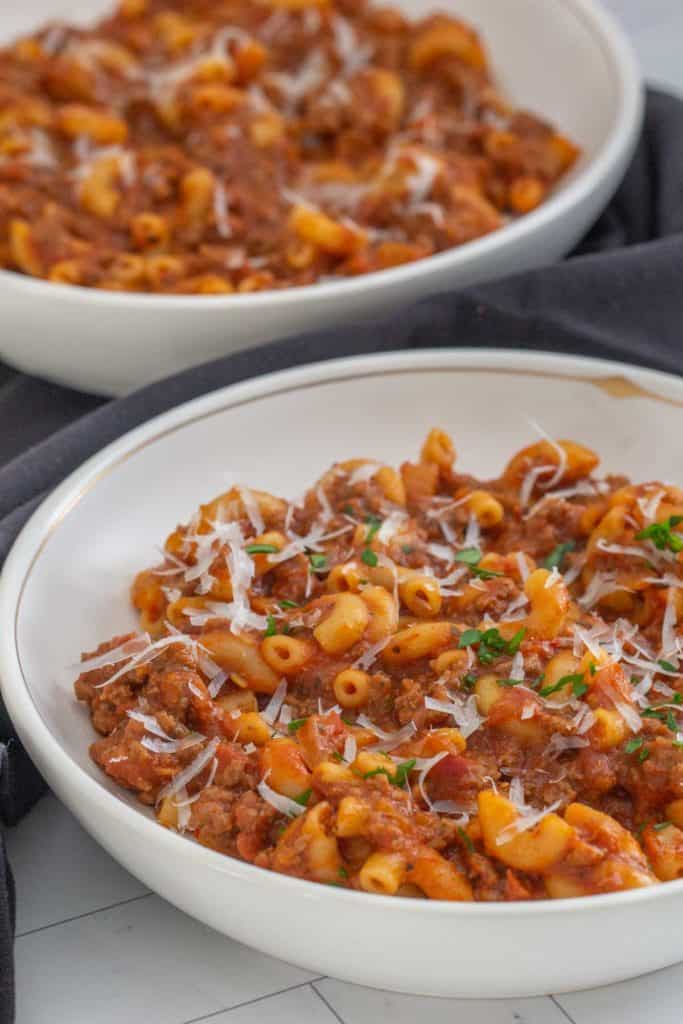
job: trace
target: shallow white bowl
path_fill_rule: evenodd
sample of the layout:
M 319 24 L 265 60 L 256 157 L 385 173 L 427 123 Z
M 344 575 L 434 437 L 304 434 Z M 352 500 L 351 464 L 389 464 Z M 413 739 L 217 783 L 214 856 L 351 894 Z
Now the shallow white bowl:
M 544 206 L 489 236 L 419 262 L 380 273 L 297 289 L 229 297 L 155 296 L 106 292 L 48 283 L 0 270 L 0 356 L 18 368 L 83 389 L 113 395 L 211 358 L 300 331 L 343 323 L 352 318 L 383 313 L 406 301 L 550 263 L 566 254 L 601 212 L 618 185 L 631 157 L 642 119 L 642 94 L 638 67 L 621 31 L 595 0 L 392 0 L 398 7 L 417 17 L 436 9 L 452 10 L 481 29 L 501 86 L 510 99 L 549 118 L 581 145 L 584 156 Z M 56 16 L 87 21 L 110 7 L 111 0 L 33 0 L 29 5 L 7 4 L 0 11 L 0 38 L 9 38 Z
M 23 741 L 50 785 L 100 843 L 147 885 L 190 914 L 256 948 L 308 968 L 367 985 L 439 996 L 532 995 L 608 983 L 667 965 L 682 958 L 683 881 L 625 893 L 573 900 L 470 905 L 378 897 L 314 884 L 268 872 L 211 851 L 162 828 L 133 798 L 114 786 L 87 756 L 93 734 L 87 712 L 73 699 L 70 664 L 99 641 L 136 625 L 127 600 L 132 574 L 155 559 L 155 546 L 198 505 L 236 480 L 294 497 L 337 458 L 365 455 L 395 463 L 416 452 L 429 426 L 437 424 L 453 433 L 463 468 L 494 476 L 511 453 L 534 437 L 528 417 L 538 422 L 553 436 L 574 438 L 599 450 L 606 471 L 627 471 L 636 479 L 683 479 L 678 439 L 683 411 L 683 380 L 616 363 L 530 353 L 463 350 L 383 355 L 328 362 L 239 384 L 183 405 L 123 437 L 83 465 L 40 507 L 17 541 L 0 579 L 0 672 L 4 699 Z

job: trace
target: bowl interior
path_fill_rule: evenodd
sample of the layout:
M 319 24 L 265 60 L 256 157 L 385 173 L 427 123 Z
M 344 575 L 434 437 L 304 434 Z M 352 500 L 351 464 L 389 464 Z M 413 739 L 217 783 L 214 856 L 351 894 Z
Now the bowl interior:
M 491 0 L 392 0 L 392 4 L 415 18 L 436 10 L 446 10 L 463 17 L 480 31 L 487 46 L 498 82 L 506 95 L 516 103 L 552 121 L 582 146 L 583 157 L 559 187 L 558 192 L 582 170 L 599 151 L 615 124 L 622 96 L 613 58 L 587 12 L 592 5 L 585 0 L 557 3 L 545 0 Z M 34 0 L 30 5 L 12 4 L 0 12 L 0 40 L 8 40 L 21 33 L 32 30 L 53 18 L 88 24 L 112 9 L 115 0 Z
M 43 512 L 22 555 L 26 574 L 16 616 L 16 644 L 26 684 L 42 718 L 67 755 L 121 799 L 130 799 L 110 785 L 86 753 L 93 736 L 88 716 L 73 698 L 74 661 L 107 637 L 136 627 L 127 594 L 134 573 L 156 561 L 159 546 L 177 523 L 187 521 L 196 506 L 238 482 L 294 499 L 336 459 L 366 455 L 396 464 L 416 456 L 427 429 L 436 424 L 452 433 L 458 452 L 458 465 L 480 476 L 497 474 L 514 451 L 538 438 L 532 420 L 553 437 L 576 439 L 598 450 L 605 472 L 625 472 L 638 480 L 683 478 L 677 444 L 683 399 L 683 382 L 639 370 L 627 371 L 629 378 L 668 398 L 660 399 L 636 392 L 629 397 L 614 397 L 620 387 L 604 383 L 619 373 L 612 364 L 526 354 L 467 352 L 424 353 L 343 361 L 272 376 L 211 395 L 146 426 L 77 473 Z

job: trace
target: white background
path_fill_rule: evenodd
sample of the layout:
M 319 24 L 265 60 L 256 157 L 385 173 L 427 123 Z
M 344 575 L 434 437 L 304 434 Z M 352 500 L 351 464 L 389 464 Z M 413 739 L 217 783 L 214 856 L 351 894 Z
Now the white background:
M 394 996 L 315 976 L 250 951 L 198 924 L 153 895 L 112 861 L 83 831 L 53 796 L 45 797 L 9 836 L 9 850 L 19 892 L 16 948 L 18 1024 L 195 1024 L 209 1020 L 215 1024 L 372 1024 L 385 1020 L 400 1024 L 568 1024 L 680 1024 L 683 965 L 605 989 L 527 1000 L 461 1002 Z M 605 0 L 630 31 L 648 80 L 683 94 L 683 0 Z M 648 941 L 646 936 L 626 935 L 624 942 Z M 453 936 L 454 957 L 459 939 Z

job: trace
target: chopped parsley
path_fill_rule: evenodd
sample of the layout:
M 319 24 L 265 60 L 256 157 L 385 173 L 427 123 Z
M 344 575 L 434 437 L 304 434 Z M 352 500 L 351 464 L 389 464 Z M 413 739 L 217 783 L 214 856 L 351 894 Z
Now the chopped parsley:
M 683 515 L 673 515 L 662 522 L 653 523 L 635 535 L 635 540 L 650 540 L 659 551 L 668 549 L 676 553 L 683 551 L 683 536 L 672 532 L 674 528 L 683 522 Z
M 640 751 L 638 755 L 638 760 L 641 764 L 650 757 L 650 751 L 647 747 L 643 747 Z
M 386 776 L 393 785 L 403 788 L 407 781 L 410 773 L 413 769 L 416 763 L 416 759 L 414 758 L 396 765 L 393 775 L 389 769 L 382 767 L 378 767 L 367 772 L 362 777 L 366 779 L 382 774 Z
M 327 570 L 327 555 L 320 553 L 311 553 L 309 556 L 310 565 L 315 572 Z
M 310 799 L 312 793 L 312 789 L 308 788 L 300 794 L 293 798 L 295 802 L 303 806 L 307 806 Z
M 465 675 L 463 680 L 465 687 L 469 689 L 473 687 L 477 681 L 477 676 L 470 672 Z
M 462 634 L 459 640 L 458 648 L 462 649 L 477 643 L 481 640 L 482 635 L 481 631 L 474 629 L 467 629 Z
M 507 645 L 507 652 L 512 655 L 516 654 L 518 652 L 527 630 L 523 627 L 516 632 Z
M 520 679 L 504 678 L 500 678 L 496 680 L 498 685 L 504 687 L 513 687 L 524 683 L 524 680 Z
M 272 614 L 267 614 L 267 626 L 265 632 L 266 637 L 272 636 L 277 634 L 277 624 L 275 619 Z
M 588 687 L 584 681 L 584 677 L 582 673 L 577 674 L 570 674 L 563 676 L 554 684 L 545 687 L 538 691 L 541 697 L 547 697 L 557 692 L 566 686 L 571 685 L 573 696 L 580 697 L 587 693 Z
M 365 521 L 368 526 L 366 537 L 366 544 L 369 544 L 378 532 L 382 525 L 383 520 L 376 516 L 370 515 L 366 517 Z
M 346 504 L 343 508 L 343 512 L 347 515 L 353 517 L 355 514 L 354 508 L 350 504 Z
M 276 545 L 265 543 L 255 543 L 246 546 L 245 550 L 248 555 L 263 554 L 273 554 L 278 553 L 280 549 Z
M 307 717 L 303 717 L 305 718 L 294 719 L 289 722 L 287 728 L 289 733 L 292 734 L 296 733 L 307 721 Z
M 482 568 L 477 566 L 471 567 L 471 571 L 478 579 L 487 580 L 497 577 L 501 577 L 505 574 L 501 572 Z
M 503 573 L 478 567 L 482 557 L 482 553 L 478 547 L 470 547 L 457 552 L 454 557 L 454 561 L 462 563 L 469 567 L 471 572 L 479 578 L 486 580 L 495 577 L 501 577 Z
M 475 853 L 475 848 L 471 838 L 464 829 L 460 826 L 458 826 L 457 831 L 460 837 L 469 853 Z
M 478 644 L 477 656 L 482 664 L 490 664 L 498 657 L 504 654 L 513 655 L 518 651 L 525 634 L 525 628 L 520 629 L 508 642 L 501 635 L 497 628 L 493 628 L 486 630 L 468 629 L 464 631 L 459 640 L 458 647 L 461 649 Z
M 395 776 L 393 781 L 396 786 L 405 786 L 410 773 L 414 768 L 417 760 L 413 758 L 401 763 L 397 767 Z
M 576 547 L 575 541 L 567 541 L 556 546 L 550 553 L 543 562 L 543 567 L 549 570 L 557 568 L 560 572 L 565 556 Z
M 482 556 L 481 551 L 475 547 L 466 548 L 456 553 L 454 557 L 455 561 L 460 562 L 469 566 L 477 566 Z
M 378 563 L 378 556 L 370 547 L 365 547 L 361 554 L 361 561 L 365 564 L 371 567 L 375 567 Z
M 344 866 L 342 866 L 344 865 L 340 866 L 338 870 L 338 874 L 340 877 L 345 879 L 348 878 L 348 872 Z
M 660 659 L 657 663 L 663 670 L 670 672 L 676 672 L 678 671 L 675 665 L 668 661 L 664 659 Z
M 651 706 L 641 712 L 642 717 L 656 719 L 665 724 L 670 731 L 674 732 L 678 732 L 678 724 L 671 708 L 665 708 L 657 706 Z
M 333 751 L 331 755 L 332 760 L 339 763 L 344 761 L 344 759 L 341 753 L 337 751 Z
M 408 555 L 413 553 L 415 549 L 413 545 L 409 544 L 402 544 L 401 549 L 403 553 Z
M 300 607 L 296 602 L 287 599 L 279 600 L 279 604 L 281 609 L 285 610 L 290 609 L 294 609 Z
M 660 831 L 670 826 L 672 822 L 666 820 L 653 825 L 653 831 Z
M 625 753 L 630 754 L 635 752 L 643 746 L 644 740 L 643 736 L 638 736 L 628 740 L 624 747 Z

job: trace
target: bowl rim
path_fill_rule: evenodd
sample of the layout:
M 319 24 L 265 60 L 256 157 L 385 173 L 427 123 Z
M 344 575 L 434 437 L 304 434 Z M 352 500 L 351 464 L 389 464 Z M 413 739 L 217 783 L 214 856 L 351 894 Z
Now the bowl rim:
M 79 765 L 54 736 L 35 703 L 20 663 L 17 632 L 25 587 L 33 567 L 54 530 L 103 476 L 142 448 L 215 412 L 284 391 L 372 374 L 403 373 L 419 369 L 492 373 L 502 370 L 528 375 L 548 376 L 592 382 L 618 377 L 636 384 L 636 394 L 683 407 L 683 378 L 619 361 L 515 349 L 431 349 L 363 355 L 315 363 L 273 373 L 223 387 L 179 405 L 128 432 L 96 453 L 70 474 L 37 508 L 15 541 L 0 575 L 0 689 L 18 733 L 52 786 L 77 815 L 68 791 L 83 790 L 87 804 L 97 803 L 109 826 L 138 837 L 169 856 L 183 857 L 196 870 L 217 871 L 243 884 L 256 885 L 283 897 L 292 886 L 295 897 L 328 901 L 331 909 L 339 899 L 391 913 L 460 914 L 497 918 L 503 916 L 536 917 L 571 909 L 595 913 L 639 902 L 664 899 L 683 891 L 683 880 L 637 889 L 584 897 L 493 903 L 459 903 L 431 901 L 390 900 L 377 895 L 320 884 L 263 869 L 208 848 L 162 827 L 140 808 L 121 799 Z
M 596 0 L 564 0 L 564 5 L 597 41 L 617 88 L 619 106 L 613 123 L 593 158 L 565 184 L 561 184 L 539 208 L 482 237 L 402 266 L 309 285 L 237 295 L 174 295 L 138 292 L 120 292 L 46 281 L 10 270 L 0 269 L 0 286 L 30 297 L 78 302 L 152 311 L 185 309 L 238 310 L 351 298 L 427 277 L 441 270 L 458 268 L 512 248 L 546 229 L 585 201 L 608 176 L 611 170 L 629 156 L 642 123 L 644 111 L 644 92 L 640 67 L 631 43 L 616 19 Z

